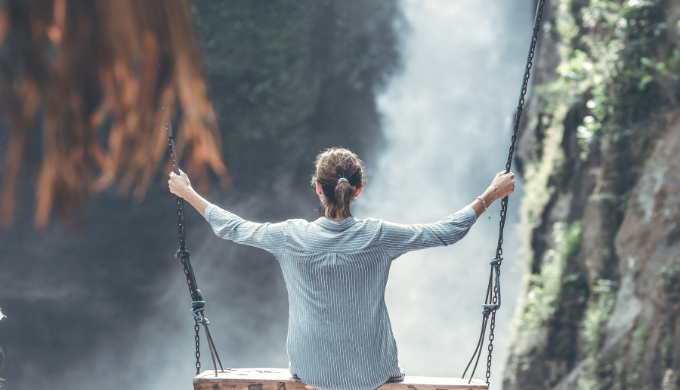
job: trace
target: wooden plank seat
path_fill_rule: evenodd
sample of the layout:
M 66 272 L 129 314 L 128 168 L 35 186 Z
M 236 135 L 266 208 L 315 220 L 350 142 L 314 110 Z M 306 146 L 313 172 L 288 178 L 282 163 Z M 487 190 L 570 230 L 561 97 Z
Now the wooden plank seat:
M 206 370 L 193 379 L 194 390 L 306 390 L 303 383 L 299 380 L 293 379 L 287 369 L 271 368 L 232 368 L 219 372 L 216 378 L 214 370 Z M 469 384 L 468 379 L 413 376 L 406 376 L 403 381 L 386 383 L 379 388 L 383 390 L 446 390 L 450 389 L 465 390 L 488 390 L 486 383 L 480 380 L 473 379 Z

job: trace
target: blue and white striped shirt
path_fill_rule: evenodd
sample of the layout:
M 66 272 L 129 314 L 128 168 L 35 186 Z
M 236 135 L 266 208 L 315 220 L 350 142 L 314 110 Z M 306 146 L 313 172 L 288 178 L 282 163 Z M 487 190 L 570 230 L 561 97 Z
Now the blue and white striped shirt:
M 245 220 L 214 205 L 208 205 L 204 215 L 218 237 L 261 248 L 272 253 L 280 263 L 288 292 L 289 304 L 289 320 L 287 346 L 290 373 L 317 390 L 373 390 L 390 380 L 400 380 L 404 374 L 398 362 L 397 349 L 384 298 L 391 262 L 406 252 L 432 247 L 450 245 L 462 239 L 476 220 L 476 212 L 469 206 L 435 223 L 421 224 L 397 224 L 375 219 L 359 220 L 351 216 L 338 223 L 322 217 L 313 222 L 297 219 L 276 223 L 257 223 Z

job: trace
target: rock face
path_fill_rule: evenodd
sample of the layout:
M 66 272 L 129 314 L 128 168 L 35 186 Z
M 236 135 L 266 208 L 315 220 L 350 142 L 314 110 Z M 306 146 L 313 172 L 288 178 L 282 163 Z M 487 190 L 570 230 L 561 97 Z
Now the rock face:
M 680 321 L 676 320 L 680 302 L 680 109 L 678 105 L 680 62 L 680 3 L 668 1 L 586 1 L 552 0 L 547 3 L 533 93 L 520 135 L 517 165 L 526 181 L 527 195 L 523 205 L 523 223 L 527 239 L 527 276 L 524 293 L 515 317 L 516 334 L 504 377 L 504 389 L 680 389 Z
M 675 333 L 675 317 L 678 312 L 678 279 L 680 268 L 680 220 L 678 211 L 680 204 L 680 121 L 676 120 L 666 135 L 658 141 L 632 194 L 624 220 L 616 235 L 615 246 L 621 280 L 621 286 L 617 295 L 617 301 L 608 324 L 602 353 L 610 359 L 627 354 L 633 340 L 628 337 L 634 329 L 648 340 L 639 339 L 644 346 L 641 356 L 630 356 L 626 362 L 629 369 L 642 368 L 643 382 L 658 386 L 664 375 L 663 365 L 671 362 L 670 370 L 677 370 L 680 356 L 677 349 L 673 352 L 673 341 L 680 342 L 680 334 Z M 641 362 L 643 367 L 633 367 Z

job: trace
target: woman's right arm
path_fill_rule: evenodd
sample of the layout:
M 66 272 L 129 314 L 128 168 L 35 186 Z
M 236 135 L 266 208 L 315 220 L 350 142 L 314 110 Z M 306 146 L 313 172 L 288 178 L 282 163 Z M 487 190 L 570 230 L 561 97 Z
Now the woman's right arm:
M 242 244 L 258 247 L 266 250 L 278 256 L 285 246 L 285 234 L 286 222 L 273 224 L 267 223 L 257 223 L 246 220 L 236 215 L 211 204 L 194 191 L 186 174 L 180 171 L 180 175 L 170 173 L 169 185 L 170 191 L 190 203 L 209 223 L 218 237 Z

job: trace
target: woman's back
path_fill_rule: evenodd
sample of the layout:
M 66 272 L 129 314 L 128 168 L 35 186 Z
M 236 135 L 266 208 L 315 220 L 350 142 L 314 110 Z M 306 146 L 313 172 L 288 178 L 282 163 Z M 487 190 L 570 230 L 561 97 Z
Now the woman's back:
M 384 293 L 391 262 L 376 241 L 380 221 L 359 221 L 351 217 L 339 223 L 322 218 L 312 223 L 304 221 L 288 221 L 288 246 L 279 259 L 289 295 L 289 323 L 287 345 L 291 372 L 316 389 L 375 389 L 389 379 L 404 375 L 397 360 L 397 350 L 384 300 Z
M 262 248 L 272 252 L 280 263 L 289 295 L 289 327 L 287 345 L 291 373 L 318 390 L 335 389 L 373 390 L 391 379 L 398 379 L 404 374 L 398 362 L 397 349 L 384 299 L 384 293 L 392 260 L 411 250 L 452 244 L 464 236 L 476 219 L 475 211 L 468 207 L 436 223 L 412 225 L 394 224 L 375 219 L 359 220 L 351 216 L 340 222 L 334 222 L 322 217 L 311 223 L 303 220 L 290 220 L 275 224 L 250 222 L 210 204 L 205 211 L 205 217 L 219 237 Z

